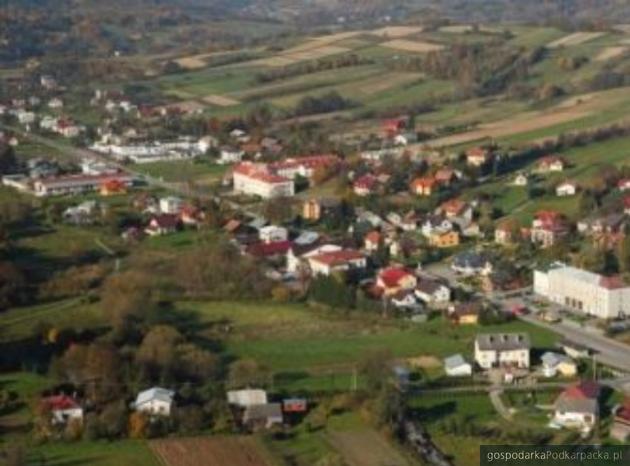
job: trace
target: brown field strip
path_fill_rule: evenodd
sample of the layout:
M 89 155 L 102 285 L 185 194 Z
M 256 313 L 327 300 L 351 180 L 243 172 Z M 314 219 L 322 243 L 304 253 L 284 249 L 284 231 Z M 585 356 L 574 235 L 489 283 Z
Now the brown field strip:
M 622 55 L 628 51 L 630 47 L 624 46 L 612 46 L 604 48 L 595 58 L 595 61 L 606 61 L 617 57 Z
M 265 458 L 265 453 L 260 443 L 253 437 L 242 437 L 204 437 L 154 440 L 149 442 L 150 448 L 165 466 L 271 466 Z
M 547 48 L 557 48 L 563 46 L 573 46 L 582 44 L 600 37 L 604 35 L 604 32 L 575 32 L 577 33 L 570 34 L 547 44 Z
M 214 94 L 207 96 L 203 97 L 203 101 L 212 105 L 223 107 L 235 106 L 241 104 L 238 100 L 228 97 Z
M 381 46 L 397 50 L 410 52 L 417 53 L 426 53 L 428 52 L 441 50 L 445 47 L 440 44 L 418 41 L 407 40 L 401 39 L 397 39 L 389 41 L 380 44 Z
M 376 35 L 381 37 L 385 37 L 398 38 L 420 33 L 424 30 L 421 26 L 389 26 L 371 31 L 365 31 L 371 34 Z

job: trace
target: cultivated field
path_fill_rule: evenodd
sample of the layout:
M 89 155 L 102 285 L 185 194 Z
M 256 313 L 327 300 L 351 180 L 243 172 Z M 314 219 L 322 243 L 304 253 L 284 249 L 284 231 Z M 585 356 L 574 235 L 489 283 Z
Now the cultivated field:
M 426 53 L 441 50 L 445 47 L 442 45 L 428 42 L 408 40 L 404 39 L 394 39 L 396 40 L 387 41 L 381 44 L 381 46 L 393 49 L 398 50 L 415 53 Z
M 271 466 L 265 457 L 266 453 L 262 445 L 253 437 L 199 437 L 197 438 L 163 439 L 150 442 L 150 446 L 153 451 L 163 463 L 168 466 Z
M 555 40 L 547 45 L 548 48 L 556 48 L 564 46 L 574 46 L 582 44 L 603 36 L 606 33 L 602 32 L 578 32 L 576 33 L 570 34 L 559 39 Z
M 224 96 L 213 94 L 203 98 L 202 100 L 207 103 L 217 106 L 222 107 L 228 107 L 238 105 L 241 103 L 238 100 Z
M 419 26 L 388 26 L 370 32 L 370 34 L 376 35 L 382 37 L 398 38 L 420 33 L 423 31 L 423 28 Z
M 289 65 L 308 60 L 317 60 L 328 56 L 350 52 L 351 49 L 332 45 L 327 45 L 314 39 L 311 44 L 299 46 L 285 51 L 277 55 L 252 61 L 248 64 L 255 65 L 259 65 L 271 67 L 280 67 Z
M 630 50 L 630 47 L 624 46 L 612 46 L 604 48 L 595 58 L 595 61 L 606 61 L 617 57 L 622 55 Z
M 342 456 L 348 466 L 409 466 L 409 462 L 379 434 L 375 431 L 366 429 L 357 431 L 335 432 L 328 434 L 328 439 L 333 446 Z

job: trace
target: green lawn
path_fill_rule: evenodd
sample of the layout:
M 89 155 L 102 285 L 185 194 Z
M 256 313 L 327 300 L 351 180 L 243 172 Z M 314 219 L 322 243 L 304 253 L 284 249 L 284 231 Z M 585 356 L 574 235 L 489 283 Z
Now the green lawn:
M 173 161 L 171 162 L 157 162 L 135 165 L 135 169 L 150 176 L 169 182 L 185 182 L 189 181 L 206 182 L 220 180 L 228 167 L 207 162 L 185 161 Z
M 205 322 L 221 322 L 227 319 L 233 323 L 233 330 L 225 339 L 227 350 L 237 356 L 257 359 L 277 372 L 310 372 L 326 376 L 328 370 L 338 368 L 345 372 L 371 350 L 387 348 L 397 357 L 407 357 L 428 354 L 440 357 L 459 352 L 470 353 L 475 335 L 480 332 L 505 331 L 526 331 L 531 334 L 534 345 L 548 347 L 552 345 L 556 338 L 554 334 L 521 322 L 512 322 L 504 325 L 479 327 L 475 326 L 452 327 L 440 318 L 434 319 L 425 324 L 415 325 L 394 321 L 383 321 L 375 317 L 335 318 L 299 305 L 224 303 L 186 304 L 186 309 L 192 310 Z
M 137 440 L 120 440 L 115 442 L 97 441 L 91 442 L 87 441 L 71 442 L 67 443 L 59 442 L 51 443 L 38 446 L 28 447 L 28 466 L 52 465 L 95 466 L 161 466 L 159 462 L 150 450 L 145 441 Z

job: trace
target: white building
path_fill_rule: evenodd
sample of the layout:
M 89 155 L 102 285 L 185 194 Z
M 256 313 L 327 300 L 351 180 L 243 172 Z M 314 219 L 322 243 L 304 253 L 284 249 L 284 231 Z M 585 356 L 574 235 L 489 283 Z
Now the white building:
M 475 360 L 480 367 L 484 369 L 488 369 L 498 367 L 505 367 L 530 368 L 530 340 L 528 335 L 523 333 L 510 333 L 500 334 L 496 334 L 481 334 L 476 337 L 474 350 Z
M 450 377 L 455 377 L 472 376 L 472 365 L 465 360 L 461 354 L 456 354 L 451 356 L 444 359 L 444 367 L 446 375 Z
M 183 208 L 184 202 L 181 198 L 174 196 L 167 196 L 159 199 L 159 208 L 161 213 L 168 214 L 179 214 Z
M 449 302 L 451 298 L 451 291 L 448 286 L 434 280 L 420 279 L 417 284 L 415 291 L 415 295 L 421 300 L 427 304 L 432 305 L 436 305 L 445 304 Z
M 596 425 L 598 421 L 600 412 L 599 405 L 599 398 L 601 391 L 600 387 L 596 382 L 586 381 L 568 387 L 559 395 L 554 404 L 554 416 L 552 421 L 552 425 L 571 429 L 575 429 L 585 433 L 590 432 Z
M 259 228 L 259 239 L 266 243 L 285 241 L 288 239 L 288 232 L 286 228 L 278 226 L 271 225 Z
M 158 387 L 153 387 L 153 388 L 140 392 L 133 404 L 133 408 L 137 411 L 153 415 L 169 416 L 173 405 L 175 392 L 174 391 Z
M 620 277 L 607 277 L 556 262 L 547 270 L 534 270 L 534 282 L 533 289 L 535 293 L 569 309 L 604 319 L 612 319 L 630 315 L 630 287 L 624 284 Z
M 220 157 L 217 163 L 224 165 L 226 164 L 239 163 L 241 162 L 245 152 L 240 149 L 235 148 L 227 146 L 223 146 L 220 150 Z
M 265 166 L 245 162 L 236 166 L 233 171 L 233 183 L 235 192 L 251 195 L 256 195 L 266 199 L 278 197 L 289 197 L 294 195 L 294 181 L 283 176 L 277 175 L 269 172 Z
M 262 389 L 243 389 L 241 390 L 233 390 L 227 392 L 227 397 L 228 403 L 240 407 L 244 407 L 260 405 L 264 405 L 268 403 L 268 400 L 266 391 Z
M 367 263 L 367 258 L 360 252 L 355 250 L 348 249 L 336 251 L 326 252 L 316 255 L 307 258 L 312 275 L 323 275 L 327 276 L 335 272 L 341 271 L 342 272 L 357 269 L 362 269 L 366 267 Z
M 563 182 L 556 187 L 556 195 L 560 197 L 572 196 L 576 194 L 577 190 L 577 186 L 575 183 L 569 182 Z

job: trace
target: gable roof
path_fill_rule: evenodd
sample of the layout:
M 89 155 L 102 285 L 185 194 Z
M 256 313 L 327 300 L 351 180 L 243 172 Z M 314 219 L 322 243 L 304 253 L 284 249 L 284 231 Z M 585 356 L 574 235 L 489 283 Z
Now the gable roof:
M 401 267 L 389 267 L 384 269 L 379 272 L 379 279 L 388 287 L 397 287 L 402 279 L 413 275 L 408 271 Z
M 529 335 L 525 333 L 496 333 L 494 334 L 481 334 L 476 337 L 476 343 L 480 350 L 485 350 L 506 351 L 528 349 L 531 347 Z
M 455 354 L 444 359 L 444 365 L 446 369 L 454 369 L 464 365 L 469 365 L 469 364 L 464 358 L 461 354 Z
M 135 405 L 137 407 L 152 401 L 161 401 L 167 403 L 172 403 L 175 392 L 171 390 L 158 387 L 153 387 L 138 393 L 136 398 Z

